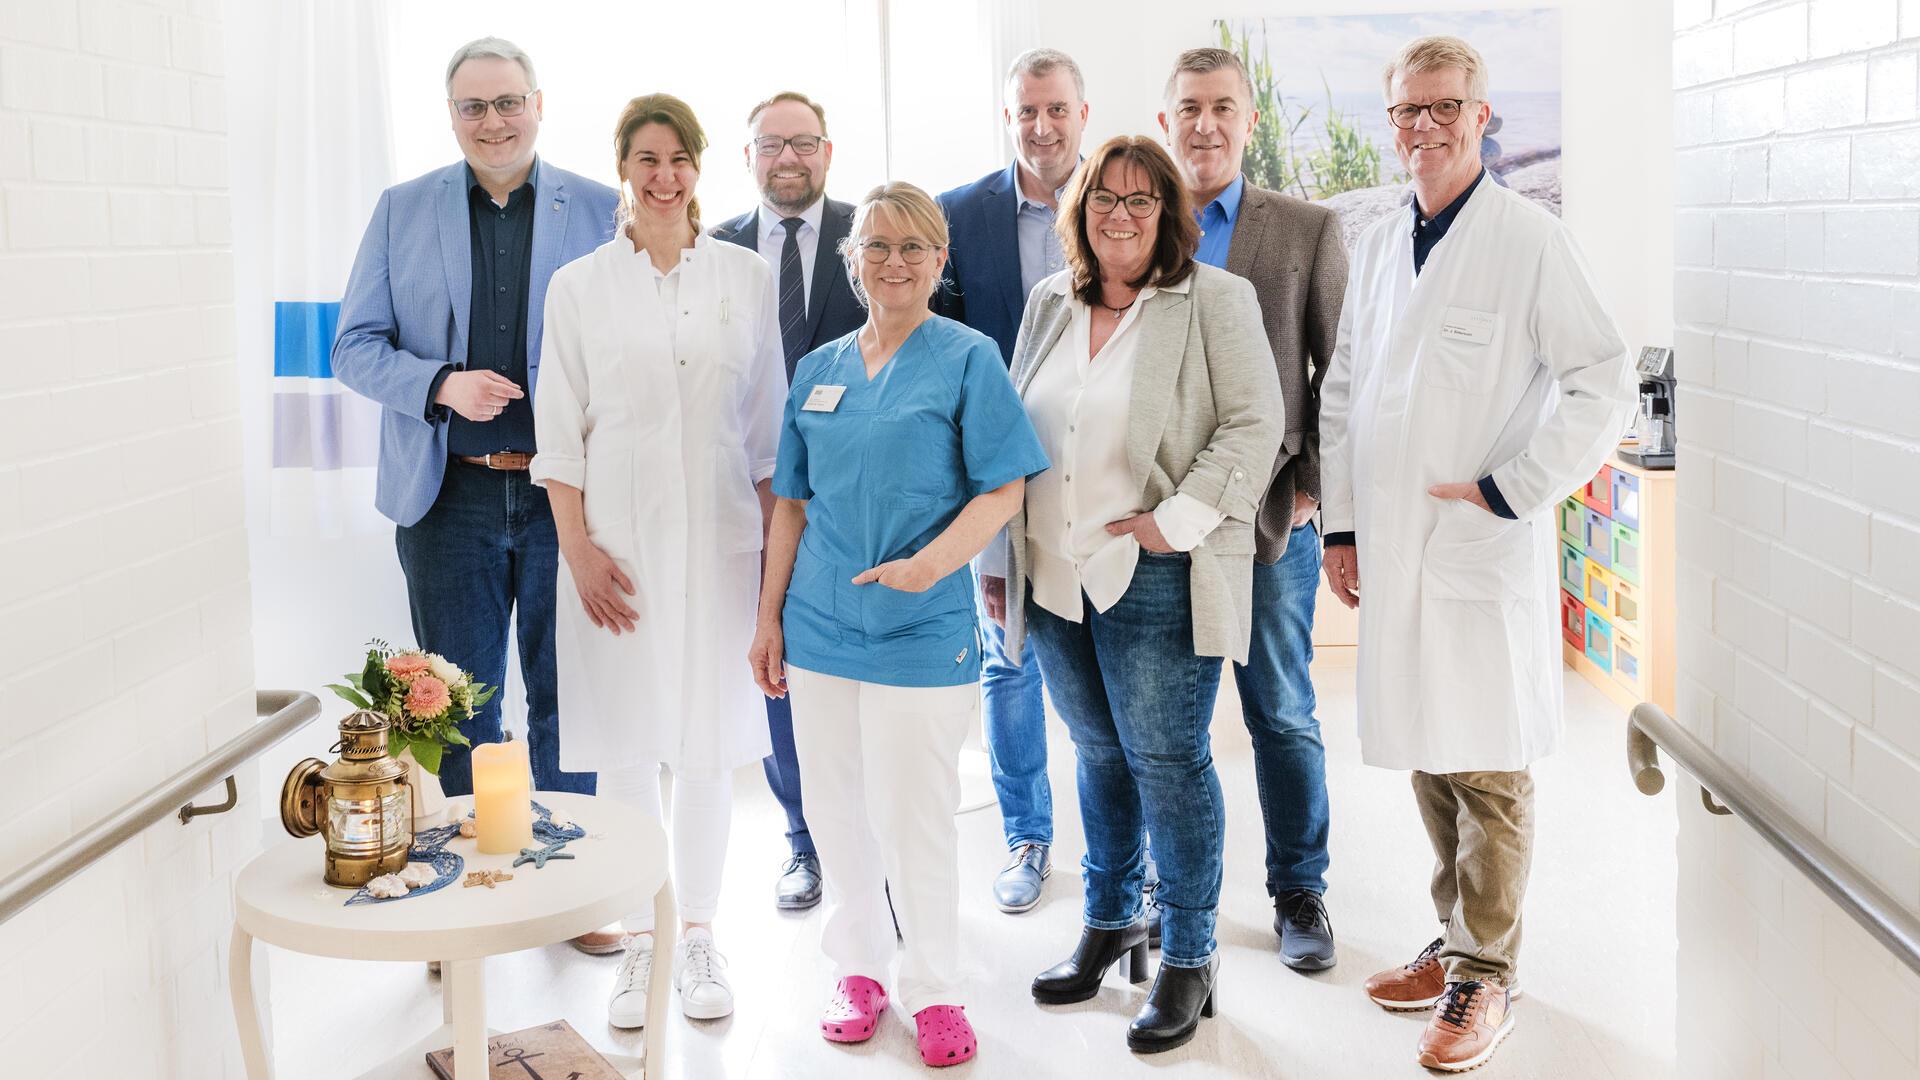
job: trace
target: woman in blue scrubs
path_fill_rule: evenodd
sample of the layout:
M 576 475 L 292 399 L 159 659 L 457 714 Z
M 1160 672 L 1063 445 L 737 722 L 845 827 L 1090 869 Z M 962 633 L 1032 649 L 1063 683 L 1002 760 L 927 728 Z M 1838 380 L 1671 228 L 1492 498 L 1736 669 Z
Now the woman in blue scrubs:
M 977 1044 L 957 997 L 959 984 L 957 848 L 958 753 L 979 702 L 980 658 L 972 576 L 968 565 L 1021 505 L 1025 481 L 1048 466 L 993 340 L 927 308 L 946 259 L 947 227 L 935 203 L 917 187 L 892 182 L 875 189 L 860 203 L 843 253 L 870 315 L 862 328 L 800 359 L 787 402 L 773 490 L 776 497 L 751 664 L 762 691 L 776 698 L 792 692 L 797 757 L 807 785 L 808 819 L 824 868 L 829 911 L 821 940 L 839 979 L 821 1028 L 832 1042 L 859 1042 L 871 1037 L 888 1002 L 887 979 L 896 944 L 885 892 L 888 882 L 904 945 L 893 993 L 915 1020 L 920 1056 L 933 1067 L 972 1059 Z

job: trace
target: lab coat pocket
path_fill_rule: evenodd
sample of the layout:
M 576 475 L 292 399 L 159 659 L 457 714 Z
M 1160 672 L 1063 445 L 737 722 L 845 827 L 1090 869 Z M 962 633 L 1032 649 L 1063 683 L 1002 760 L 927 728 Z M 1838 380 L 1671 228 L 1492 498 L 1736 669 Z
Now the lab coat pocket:
M 1422 382 L 1433 387 L 1481 394 L 1491 389 L 1497 377 L 1502 345 L 1503 318 L 1498 314 L 1450 308 L 1424 349 L 1420 368 Z
M 586 457 L 582 491 L 585 523 L 589 537 L 599 543 L 603 535 L 618 533 L 623 542 L 633 517 L 633 468 L 632 453 L 625 451 L 607 451 L 596 454 L 590 450 Z
M 957 612 L 971 610 L 972 592 L 968 585 L 968 575 L 956 571 L 920 594 L 896 590 L 876 582 L 858 586 L 862 629 L 871 638 L 890 638 L 910 635 L 927 624 L 935 624 Z
M 718 551 L 725 553 L 757 551 L 762 547 L 762 532 L 758 498 L 752 484 L 743 449 L 728 446 L 714 455 L 715 543 Z
M 929 500 L 949 498 L 957 491 L 959 467 L 951 425 L 928 416 L 897 419 L 872 419 L 865 466 L 865 478 L 882 506 L 922 506 Z
M 1506 520 L 1463 500 L 1449 500 L 1441 504 L 1438 521 L 1428 539 L 1424 552 L 1423 593 L 1431 598 L 1491 603 L 1528 597 L 1533 565 L 1532 522 Z

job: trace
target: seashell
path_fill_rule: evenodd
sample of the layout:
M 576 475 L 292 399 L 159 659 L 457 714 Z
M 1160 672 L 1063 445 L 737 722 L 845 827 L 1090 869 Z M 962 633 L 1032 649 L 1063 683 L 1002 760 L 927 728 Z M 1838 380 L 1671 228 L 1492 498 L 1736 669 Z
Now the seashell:
M 404 885 L 410 888 L 421 888 L 431 884 L 438 876 L 431 867 L 423 863 L 411 862 L 394 876 Z
M 568 830 L 575 827 L 574 822 L 556 816 L 551 819 L 551 825 L 557 829 L 562 830 Z
M 396 874 L 387 874 L 372 879 L 367 886 L 370 895 L 376 898 L 393 898 L 408 895 L 409 886 Z
M 466 838 L 471 838 L 477 836 L 477 830 L 472 818 L 461 820 L 459 827 L 459 836 Z

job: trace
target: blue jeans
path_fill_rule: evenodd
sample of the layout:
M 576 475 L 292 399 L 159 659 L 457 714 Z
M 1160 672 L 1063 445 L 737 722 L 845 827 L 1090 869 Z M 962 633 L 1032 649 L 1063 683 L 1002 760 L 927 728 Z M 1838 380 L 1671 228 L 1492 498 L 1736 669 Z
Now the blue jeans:
M 415 525 L 396 529 L 396 548 L 407 583 L 414 635 L 421 649 L 438 653 L 485 685 L 505 687 L 509 619 L 517 613 L 518 646 L 528 703 L 527 736 L 535 789 L 594 793 L 595 773 L 563 773 L 559 767 L 557 699 L 554 638 L 558 543 L 546 491 L 531 484 L 528 474 L 449 461 L 440 492 L 431 510 Z M 443 758 L 438 778 L 447 795 L 467 795 L 472 793 L 470 750 L 449 746 Z M 502 690 L 460 729 L 472 743 L 502 741 Z
M 766 709 L 772 752 L 763 759 L 763 770 L 769 787 L 785 813 L 788 823 L 787 837 L 792 854 L 815 854 L 815 848 L 804 817 L 800 774 L 794 740 L 791 704 L 789 698 L 767 698 Z
M 1005 653 L 1005 630 L 983 614 L 981 621 L 982 641 L 983 734 L 1009 849 L 1025 843 L 1052 844 L 1053 822 L 1051 790 L 1047 772 L 1047 752 L 1042 674 L 1029 639 L 1018 667 Z
M 1248 665 L 1234 665 L 1234 674 L 1252 744 L 1259 799 L 1265 824 L 1267 891 L 1271 897 L 1292 889 L 1324 894 L 1328 864 L 1329 813 L 1323 743 L 1315 713 L 1316 697 L 1309 669 L 1313 653 L 1311 634 L 1321 567 L 1320 540 L 1313 524 L 1293 529 L 1285 554 L 1272 566 L 1254 565 L 1252 636 Z
M 1211 754 L 1209 725 L 1220 679 L 1221 659 L 1194 655 L 1188 556 L 1158 556 L 1143 552 L 1126 593 L 1106 613 L 1097 613 L 1083 595 L 1082 622 L 1068 622 L 1028 601 L 1027 627 L 1053 698 L 1076 746 L 1078 790 L 1087 851 L 1083 860 L 1086 926 L 1114 930 L 1132 925 L 1141 916 L 1146 836 L 1150 830 L 1160 883 L 1156 896 L 1162 910 L 1162 961 L 1173 967 L 1203 967 L 1215 951 L 1214 928 L 1223 870 L 1224 805 Z

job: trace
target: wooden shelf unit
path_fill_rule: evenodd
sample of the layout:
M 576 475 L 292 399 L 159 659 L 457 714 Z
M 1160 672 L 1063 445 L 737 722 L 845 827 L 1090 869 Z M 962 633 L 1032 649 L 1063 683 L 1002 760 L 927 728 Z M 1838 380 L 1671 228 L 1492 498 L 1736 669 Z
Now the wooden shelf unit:
M 1649 700 L 1672 713 L 1675 709 L 1675 470 L 1650 470 L 1628 464 L 1614 456 L 1582 491 L 1570 497 L 1556 512 L 1560 535 L 1561 629 L 1565 662 L 1625 709 Z

